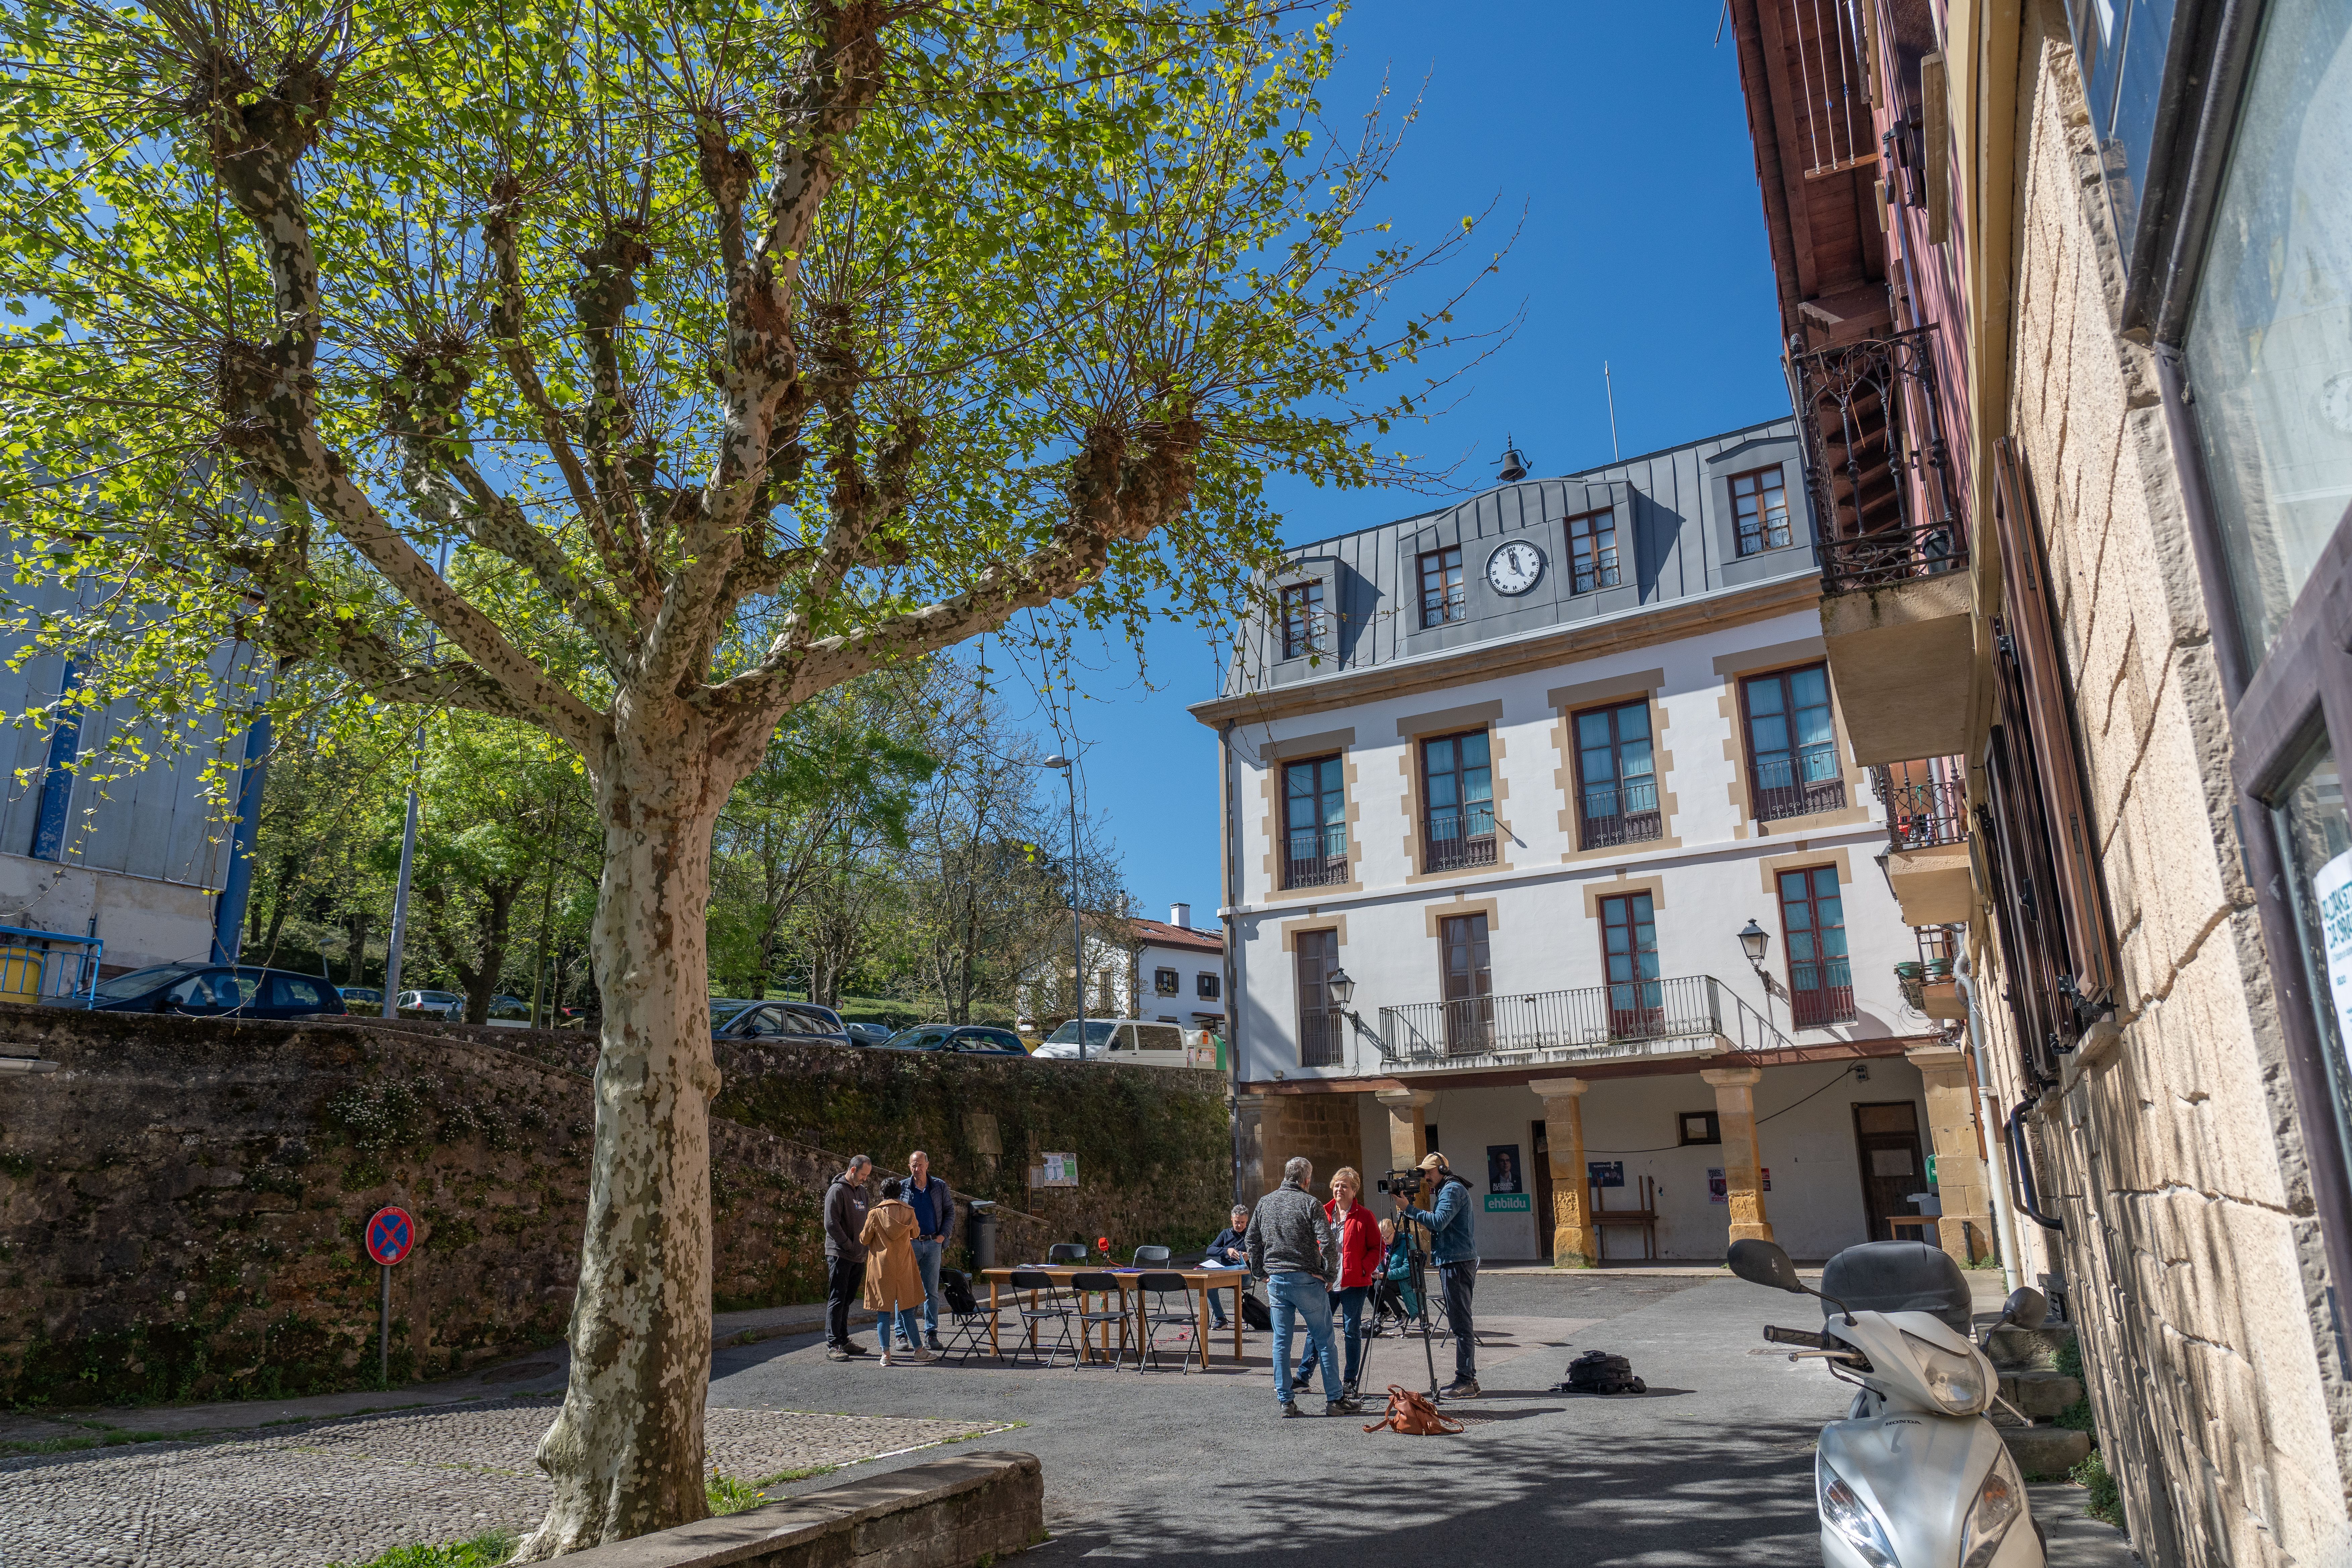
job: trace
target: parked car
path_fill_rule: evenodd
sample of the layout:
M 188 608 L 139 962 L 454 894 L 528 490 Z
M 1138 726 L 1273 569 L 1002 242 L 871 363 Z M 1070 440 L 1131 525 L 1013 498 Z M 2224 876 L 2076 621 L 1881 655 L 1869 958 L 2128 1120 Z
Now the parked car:
M 883 1048 L 891 1049 L 1024 1057 L 1029 1054 L 1017 1035 L 1009 1030 L 991 1026 L 931 1024 L 912 1026 L 893 1037 Z
M 504 994 L 494 994 L 490 999 L 486 1021 L 489 1026 L 505 1027 L 530 1027 L 533 1022 L 531 1005 L 524 999 Z
M 289 1018 L 313 1015 L 342 1015 L 348 1011 L 341 994 L 319 976 L 254 967 L 176 963 L 142 968 L 99 984 L 91 1005 L 94 1010 L 144 1012 L 190 1016 L 232 1016 L 245 1018 Z
M 352 1011 L 364 1007 L 371 1012 L 380 1012 L 383 998 L 381 988 L 359 986 L 339 987 L 339 994 Z
M 458 994 L 445 990 L 404 990 L 398 996 L 398 1007 L 403 1010 L 436 1011 L 444 1019 L 454 1022 L 462 1019 L 466 999 Z
M 854 1043 L 836 1014 L 818 1005 L 784 1001 L 753 1002 L 732 999 L 714 999 L 711 1005 L 714 1038 L 730 1040 L 785 1039 L 846 1045 Z
M 1086 1023 L 1086 1060 L 1169 1067 L 1215 1067 L 1215 1049 L 1202 1031 L 1187 1031 L 1174 1024 L 1130 1020 L 1087 1019 Z M 1078 1058 L 1077 1020 L 1066 1020 L 1032 1053 L 1040 1058 L 1070 1060 Z
M 888 1044 L 897 1032 L 886 1025 L 853 1021 L 845 1024 L 845 1031 L 854 1044 L 869 1047 L 879 1047 Z

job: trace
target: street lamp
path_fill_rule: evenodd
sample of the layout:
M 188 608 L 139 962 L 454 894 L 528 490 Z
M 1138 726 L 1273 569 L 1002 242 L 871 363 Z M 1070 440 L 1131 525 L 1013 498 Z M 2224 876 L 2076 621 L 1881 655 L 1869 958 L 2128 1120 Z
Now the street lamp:
M 1075 797 L 1075 772 L 1071 760 L 1056 752 L 1036 765 L 1063 773 L 1067 786 L 1070 810 L 1071 856 L 1069 866 L 1069 893 L 1073 921 L 1074 945 L 1074 989 L 1078 1060 L 1087 1060 L 1086 1016 L 1084 998 L 1085 975 L 1082 921 L 1078 896 L 1078 826 Z
M 1357 984 L 1343 968 L 1333 971 L 1328 978 L 1327 983 L 1332 1001 L 1344 1011 L 1351 1000 Z
M 1738 935 L 1738 941 L 1759 980 L 1765 997 L 1768 1027 L 1778 1029 L 1772 1019 L 1770 982 L 1762 968 L 1769 940 L 1769 933 L 1751 917 Z

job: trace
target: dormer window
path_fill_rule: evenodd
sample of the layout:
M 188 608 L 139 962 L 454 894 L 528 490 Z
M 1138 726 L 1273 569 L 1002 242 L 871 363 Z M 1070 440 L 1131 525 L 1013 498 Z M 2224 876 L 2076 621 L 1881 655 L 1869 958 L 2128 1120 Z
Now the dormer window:
M 1572 593 L 1581 594 L 1621 584 L 1621 578 L 1613 510 L 1607 510 L 1568 519 L 1567 529 L 1570 550 Z
M 1732 476 L 1729 482 L 1735 515 L 1738 555 L 1742 558 L 1790 544 L 1791 533 L 1782 468 L 1780 465 Z
M 1328 652 L 1324 585 L 1319 580 L 1286 586 L 1280 592 L 1283 618 L 1283 656 L 1286 659 Z
M 1421 592 L 1421 627 L 1428 628 L 1467 619 L 1462 548 L 1455 546 L 1425 552 L 1419 557 L 1419 574 Z

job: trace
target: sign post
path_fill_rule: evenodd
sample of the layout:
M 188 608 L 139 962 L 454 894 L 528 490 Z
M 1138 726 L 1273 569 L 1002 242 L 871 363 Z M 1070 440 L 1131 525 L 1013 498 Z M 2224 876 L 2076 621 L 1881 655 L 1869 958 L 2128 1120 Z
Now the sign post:
M 389 1205 L 373 1215 L 366 1226 L 365 1239 L 368 1255 L 380 1265 L 380 1380 L 388 1386 L 390 1281 L 392 1267 L 403 1261 L 414 1248 L 415 1222 L 404 1209 Z

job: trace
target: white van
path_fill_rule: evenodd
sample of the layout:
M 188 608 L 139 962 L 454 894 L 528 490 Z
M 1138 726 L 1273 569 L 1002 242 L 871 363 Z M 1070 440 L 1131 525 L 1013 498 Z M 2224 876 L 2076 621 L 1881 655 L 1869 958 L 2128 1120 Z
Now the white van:
M 1086 1060 L 1177 1068 L 1216 1068 L 1217 1053 L 1213 1039 L 1206 1031 L 1186 1030 L 1174 1024 L 1123 1019 L 1113 1020 L 1090 1018 L 1086 1021 Z M 1077 1020 L 1066 1021 L 1030 1054 L 1038 1058 L 1073 1060 L 1079 1058 Z

